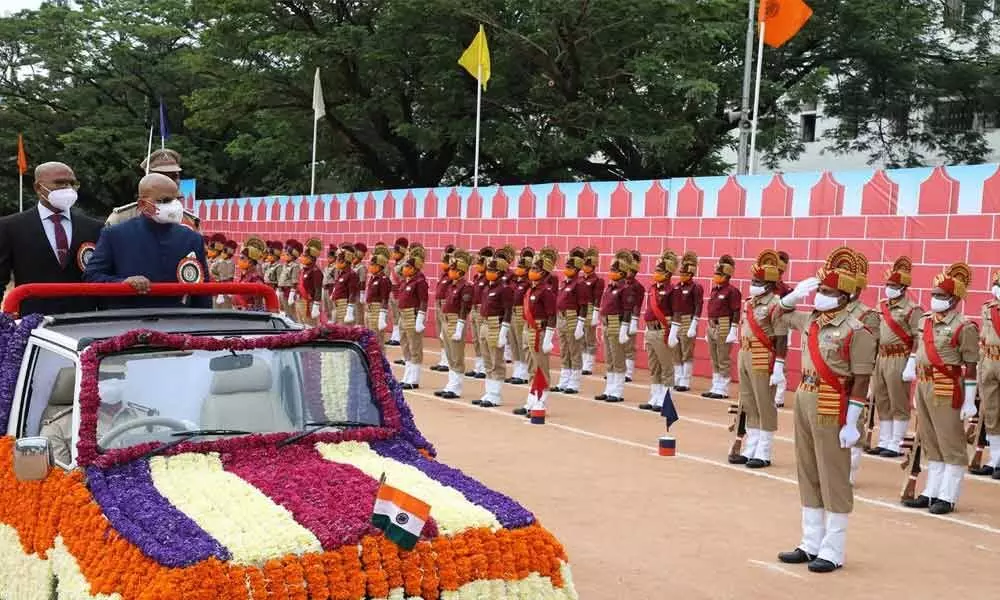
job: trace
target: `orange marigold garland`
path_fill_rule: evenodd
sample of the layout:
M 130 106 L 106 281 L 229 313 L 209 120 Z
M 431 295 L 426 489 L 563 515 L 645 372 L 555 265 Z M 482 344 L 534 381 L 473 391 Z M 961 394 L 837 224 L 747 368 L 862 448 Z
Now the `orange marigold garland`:
M 421 547 L 428 544 L 425 542 L 419 544 L 412 550 L 407 552 L 405 551 L 400 553 L 401 563 L 401 570 L 403 581 L 403 585 L 406 596 L 420 596 L 422 592 L 422 574 Z
M 378 549 L 378 538 L 368 536 L 362 540 L 361 547 L 362 545 L 361 559 L 367 582 L 367 592 L 370 597 L 375 598 L 387 598 L 390 590 L 388 583 L 388 577 L 382 568 L 381 559 Z
M 305 585 L 305 575 L 302 564 L 297 556 L 287 557 L 283 562 L 284 566 L 285 582 L 289 600 L 308 600 L 308 596 Z
M 324 568 L 324 561 L 323 554 L 315 553 L 308 553 L 301 557 L 303 564 L 305 579 L 311 600 L 330 600 L 330 583 Z
M 268 598 L 275 600 L 289 600 L 284 578 L 283 569 L 284 565 L 282 559 L 271 559 L 263 566 L 263 571 L 267 581 Z
M 252 597 L 255 600 L 268 598 L 267 581 L 264 572 L 260 569 L 256 567 L 247 567 L 247 574 L 248 582 Z
M 367 585 L 367 575 L 362 566 L 360 554 L 357 546 L 341 548 L 338 552 L 340 556 L 343 566 L 343 571 L 347 577 L 348 595 L 344 600 L 355 600 L 364 596 Z
M 387 583 L 391 591 L 404 586 L 404 580 L 402 570 L 402 562 L 400 558 L 400 547 L 383 536 L 379 540 L 379 554 L 381 559 L 383 572 L 387 574 Z
M 440 581 L 438 575 L 438 566 L 435 562 L 435 555 L 433 547 L 430 543 L 419 543 L 417 549 L 422 567 L 422 591 L 421 595 L 424 600 L 437 600 L 440 595 Z

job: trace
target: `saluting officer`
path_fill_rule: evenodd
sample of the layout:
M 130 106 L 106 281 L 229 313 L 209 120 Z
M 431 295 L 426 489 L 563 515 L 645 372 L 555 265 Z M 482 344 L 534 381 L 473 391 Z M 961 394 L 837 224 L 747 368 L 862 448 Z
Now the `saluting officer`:
M 585 337 L 581 363 L 582 363 L 582 375 L 592 375 L 594 367 L 597 349 L 597 329 L 599 322 L 599 308 L 605 287 L 605 280 L 598 273 L 600 259 L 599 250 L 594 247 L 589 247 L 585 254 L 583 270 L 586 284 L 590 290 L 591 306 L 587 308 L 589 317 L 585 324 Z
M 438 290 L 439 295 L 435 298 L 439 303 L 439 310 L 441 314 L 441 330 L 449 363 L 448 382 L 444 389 L 435 392 L 436 396 L 451 399 L 459 398 L 462 394 L 463 380 L 465 369 L 465 342 L 464 335 L 473 297 L 473 284 L 466 279 L 472 259 L 468 252 L 455 248 L 450 256 L 450 262 L 447 272 L 447 284 Z
M 392 251 L 392 257 L 393 264 L 389 273 L 392 284 L 392 294 L 390 298 L 390 312 L 392 317 L 393 325 L 392 331 L 387 345 L 392 346 L 400 346 L 400 317 L 397 300 L 403 279 L 402 273 L 403 263 L 408 250 L 409 242 L 406 237 L 399 237 L 395 242 Z
M 366 286 L 366 320 L 365 325 L 375 333 L 380 347 L 384 353 L 385 331 L 388 326 L 388 313 L 389 299 L 391 292 L 391 283 L 385 272 L 391 255 L 390 249 L 384 243 L 377 243 L 373 249 L 370 263 L 368 267 L 368 278 Z
M 729 254 L 721 256 L 716 266 L 713 278 L 713 285 L 707 304 L 708 325 L 706 335 L 713 371 L 713 380 L 712 387 L 708 392 L 702 393 L 703 397 L 720 399 L 729 397 L 731 346 L 738 338 L 740 312 L 742 303 L 742 296 L 738 288 L 729 283 L 735 271 L 735 261 Z
M 499 250 L 486 266 L 485 278 L 488 283 L 482 294 L 480 310 L 481 325 L 478 334 L 483 354 L 486 374 L 485 393 L 479 405 L 486 408 L 502 405 L 502 386 L 506 373 L 506 366 L 504 358 L 504 348 L 508 340 L 513 301 L 513 290 L 503 278 L 507 271 L 509 265 L 506 259 L 507 253 Z
M 523 312 L 525 323 L 523 337 L 529 356 L 529 379 L 532 383 L 524 407 L 513 410 L 514 414 L 528 416 L 531 410 L 544 410 L 547 402 L 550 378 L 549 355 L 554 348 L 554 340 L 557 315 L 556 302 L 556 294 L 549 283 L 548 276 L 556 265 L 557 257 L 551 248 L 543 248 L 536 257 L 528 275 L 531 285 L 523 299 Z M 543 379 L 539 387 L 539 376 Z
M 513 371 L 512 376 L 504 382 L 517 385 L 527 384 L 529 378 L 528 365 L 528 353 L 524 340 L 524 316 L 523 299 L 530 286 L 528 275 L 534 253 L 532 248 L 523 248 L 519 256 L 517 264 L 514 269 L 510 284 L 513 290 L 511 324 L 507 346 L 512 349 Z
M 582 366 L 582 344 L 585 333 L 585 324 L 588 317 L 587 311 L 591 304 L 589 289 L 580 273 L 583 265 L 585 252 L 583 248 L 578 247 L 571 250 L 564 268 L 564 279 L 557 298 L 557 327 L 559 339 L 561 370 L 559 381 L 553 390 L 569 394 L 575 394 L 579 392 Z
M 992 275 L 991 286 L 992 299 L 983 305 L 981 315 L 983 326 L 980 333 L 980 359 L 977 370 L 979 386 L 981 414 L 987 442 L 990 448 L 989 461 L 977 469 L 970 469 L 971 474 L 989 476 L 1000 481 L 1000 270 Z
M 851 296 L 847 309 L 850 315 L 861 321 L 877 339 L 879 335 L 881 319 L 879 313 L 860 300 L 860 295 L 867 286 L 868 264 L 867 258 L 860 252 L 855 251 L 857 268 L 857 289 Z M 863 443 L 860 439 L 851 451 L 852 459 L 850 481 L 853 486 L 860 466 L 863 452 Z M 859 429 L 864 432 L 867 424 L 862 413 Z M 866 399 L 869 403 L 873 402 L 870 388 Z
M 605 358 L 607 374 L 604 392 L 594 398 L 597 400 L 611 402 L 622 402 L 624 398 L 625 374 L 625 346 L 630 342 L 629 325 L 637 304 L 635 296 L 636 290 L 626 278 L 632 267 L 632 253 L 628 249 L 617 252 L 610 268 L 609 277 L 611 282 L 605 290 L 600 307 L 601 320 L 604 334 Z
M 675 390 L 683 392 L 690 389 L 691 378 L 693 374 L 695 341 L 697 337 L 697 320 L 701 316 L 704 291 L 702 286 L 693 279 L 697 271 L 698 256 L 693 251 L 688 251 L 682 256 L 678 283 L 674 285 L 671 295 L 673 320 L 668 338 L 668 345 L 675 350 Z
M 423 334 L 425 329 L 428 300 L 428 283 L 422 271 L 426 254 L 423 245 L 414 243 L 409 248 L 402 264 L 401 273 L 403 278 L 400 284 L 400 291 L 397 299 L 400 315 L 401 337 L 400 343 L 403 353 L 405 365 L 402 386 L 403 390 L 418 389 L 423 357 Z
M 449 342 L 442 306 L 447 290 L 451 284 L 449 273 L 452 256 L 456 249 L 454 245 L 450 244 L 445 246 L 439 266 L 439 276 L 435 286 L 434 299 L 435 309 L 435 319 L 439 339 L 441 343 L 441 350 L 438 363 L 429 368 L 433 371 L 448 372 L 450 367 L 448 356 Z M 464 374 L 464 364 L 461 370 Z
M 646 325 L 645 336 L 645 346 L 647 354 L 650 377 L 650 393 L 648 402 L 639 405 L 640 409 L 659 412 L 667 398 L 670 398 L 670 388 L 674 383 L 674 374 L 673 353 L 666 343 L 672 317 L 671 300 L 671 278 L 678 266 L 677 255 L 669 249 L 663 251 L 654 269 L 653 283 L 650 287 L 644 317 Z

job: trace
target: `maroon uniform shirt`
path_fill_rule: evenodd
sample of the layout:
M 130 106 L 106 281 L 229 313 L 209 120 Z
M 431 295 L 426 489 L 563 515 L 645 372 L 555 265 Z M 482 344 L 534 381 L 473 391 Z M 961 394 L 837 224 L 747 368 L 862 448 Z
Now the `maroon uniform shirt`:
M 473 288 L 472 304 L 473 308 L 478 308 L 482 300 L 483 291 L 488 282 L 487 282 L 483 273 L 477 273 L 472 276 L 471 284 Z
M 598 276 L 596 272 L 592 272 L 586 275 L 585 281 L 591 290 L 591 296 L 592 302 L 595 306 L 599 306 L 606 286 L 604 279 Z
M 635 288 L 624 278 L 617 281 L 612 281 L 605 290 L 601 300 L 600 309 L 600 315 L 605 317 L 616 315 L 622 317 L 627 313 L 631 314 L 636 308 Z
M 557 303 L 557 310 L 560 312 L 571 310 L 576 311 L 579 316 L 586 316 L 586 310 L 591 301 L 590 289 L 587 285 L 582 276 L 578 275 L 572 278 L 565 278 L 560 288 Z
M 669 281 L 659 283 L 654 282 L 650 287 L 649 292 L 649 300 L 646 305 L 646 309 L 643 317 L 645 322 L 654 322 L 659 323 L 659 320 L 652 308 L 654 301 L 660 309 L 665 317 L 668 319 L 672 317 L 671 299 L 671 287 Z
M 530 281 L 525 277 L 515 277 L 511 284 L 513 292 L 513 306 L 522 306 L 524 296 L 528 289 L 530 289 Z
M 330 292 L 331 299 L 336 300 L 346 300 L 349 302 L 354 302 L 358 299 L 359 289 L 358 275 L 352 268 L 346 268 L 336 273 Z
M 384 272 L 380 272 L 369 276 L 366 289 L 367 290 L 366 299 L 367 303 L 379 303 L 384 308 L 387 306 L 391 291 L 391 282 Z
M 632 311 L 632 316 L 637 317 L 641 313 L 646 293 L 646 289 L 644 285 L 634 278 L 629 279 L 634 290 L 636 300 L 635 307 Z
M 525 293 L 523 299 L 523 304 L 530 306 L 530 311 L 538 327 L 545 327 L 547 323 L 554 319 L 556 315 L 556 298 L 555 294 L 549 286 L 545 284 L 544 280 L 532 286 Z M 525 310 L 526 319 L 529 311 Z
M 512 287 L 499 280 L 494 282 L 488 282 L 484 290 L 480 312 L 483 317 L 500 317 L 500 322 L 505 322 L 509 320 L 509 316 L 513 305 L 513 299 L 514 291 Z
M 414 308 L 418 310 L 426 310 L 428 299 L 428 291 L 429 287 L 425 275 L 419 271 L 411 277 L 402 281 L 400 287 L 397 299 L 398 305 L 400 309 Z
M 323 273 L 314 263 L 307 266 L 304 265 L 300 270 L 298 286 L 298 293 L 300 298 L 307 302 L 315 301 L 320 299 L 322 292 L 322 287 Z
M 713 286 L 708 300 L 707 313 L 708 319 L 717 319 L 721 317 L 730 317 L 733 323 L 738 323 L 741 311 L 742 297 L 740 290 L 728 282 L 723 284 Z
M 679 282 L 674 285 L 671 291 L 671 306 L 672 314 L 679 318 L 686 315 L 693 315 L 696 317 L 701 317 L 704 292 L 702 286 L 690 279 L 688 282 Z
M 447 314 L 455 314 L 464 319 L 467 315 L 470 308 L 473 297 L 473 285 L 463 279 L 453 281 L 449 281 L 443 292 L 441 297 L 442 303 L 442 313 Z

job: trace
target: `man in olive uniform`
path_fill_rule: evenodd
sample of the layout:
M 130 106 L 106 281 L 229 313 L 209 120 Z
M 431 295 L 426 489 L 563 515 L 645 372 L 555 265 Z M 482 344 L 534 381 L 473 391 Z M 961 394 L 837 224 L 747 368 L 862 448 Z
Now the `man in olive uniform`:
M 675 391 L 689 391 L 693 374 L 695 342 L 697 337 L 697 322 L 702 313 L 704 291 L 702 286 L 693 279 L 697 271 L 697 254 L 691 251 L 686 251 L 681 260 L 679 282 L 675 284 L 671 292 L 672 310 L 673 318 L 668 338 L 668 345 L 675 350 Z
M 737 341 L 737 336 L 742 299 L 740 290 L 729 282 L 735 271 L 735 260 L 727 254 L 720 257 L 715 269 L 712 288 L 707 303 L 708 325 L 706 335 L 713 371 L 712 389 L 700 395 L 708 398 L 723 399 L 729 397 L 731 345 Z
M 781 373 L 780 382 L 784 384 L 784 364 L 787 348 L 787 325 L 779 298 L 775 293 L 775 286 L 780 276 L 778 265 L 780 258 L 774 250 L 769 249 L 761 252 L 751 270 L 749 297 L 745 303 L 745 313 L 740 332 L 740 351 L 738 357 L 739 387 L 739 408 L 746 416 L 746 433 L 741 453 L 727 457 L 731 464 L 744 464 L 750 469 L 770 467 L 773 438 L 778 426 L 778 413 L 773 399 L 772 386 L 776 374 Z
M 473 260 L 468 252 L 455 248 L 448 258 L 449 262 L 445 278 L 446 284 L 438 287 L 435 299 L 440 316 L 440 325 L 443 343 L 442 350 L 449 360 L 448 382 L 444 389 L 435 392 L 436 396 L 451 399 L 459 398 L 462 392 L 465 369 L 465 331 L 473 296 L 473 284 L 465 278 Z
M 780 279 L 776 282 L 774 293 L 781 299 L 793 290 L 783 279 L 785 272 L 789 266 L 790 258 L 789 253 L 778 249 L 779 261 L 778 267 Z M 774 384 L 774 403 L 776 407 L 780 408 L 784 407 L 784 398 L 787 387 L 787 378 L 786 381 Z M 786 344 L 787 348 L 791 346 L 791 341 L 792 331 L 789 330 Z
M 907 291 L 911 283 L 912 261 L 907 257 L 899 257 L 885 274 L 886 281 L 885 292 L 887 298 L 878 304 L 882 316 L 879 331 L 879 350 L 875 372 L 872 379 L 872 395 L 879 419 L 879 441 L 876 447 L 866 450 L 869 454 L 892 458 L 902 456 L 902 442 L 908 428 L 910 413 L 910 384 L 902 381 L 902 373 L 912 348 L 924 310 L 907 296 Z
M 966 296 L 971 279 L 971 270 L 965 263 L 955 263 L 934 278 L 931 294 L 930 313 L 921 320 L 915 339 L 915 347 L 901 375 L 904 381 L 917 381 L 915 405 L 917 410 L 918 426 L 917 434 L 928 461 L 926 485 L 922 493 L 912 500 L 904 500 L 903 505 L 913 508 L 928 508 L 932 514 L 947 514 L 954 510 L 968 462 L 964 421 L 976 415 L 977 364 L 979 360 L 979 333 L 975 324 L 963 315 L 958 306 Z
M 228 240 L 223 244 L 223 248 L 220 254 L 210 267 L 211 281 L 221 283 L 230 283 L 234 281 L 236 270 L 236 263 L 234 257 L 238 246 L 235 240 Z M 232 303 L 227 295 L 219 294 L 214 301 L 217 308 L 226 309 L 232 308 Z
M 645 346 L 647 354 L 650 377 L 650 394 L 648 402 L 639 405 L 640 409 L 659 412 L 666 399 L 670 397 L 670 388 L 674 383 L 674 374 L 673 353 L 667 345 L 667 338 L 672 317 L 670 296 L 671 290 L 671 278 L 678 266 L 677 255 L 669 249 L 663 251 L 654 269 L 653 282 L 649 289 L 644 318 L 646 324 L 645 333 Z
M 802 339 L 802 378 L 796 394 L 794 436 L 799 489 L 802 505 L 802 540 L 796 549 L 778 554 L 779 561 L 786 563 L 808 563 L 809 571 L 824 573 L 843 566 L 849 513 L 853 510 L 853 491 L 850 481 L 851 449 L 861 437 L 858 425 L 876 356 L 877 338 L 857 319 L 849 315 L 846 309 L 851 294 L 856 293 L 858 268 L 855 254 L 850 248 L 840 247 L 832 252 L 815 278 L 806 279 L 780 301 L 789 326 L 799 331 Z M 813 311 L 795 312 L 795 306 L 816 290 Z
M 881 318 L 879 313 L 860 300 L 861 294 L 867 286 L 868 266 L 868 260 L 862 253 L 855 251 L 857 268 L 856 280 L 857 284 L 856 292 L 852 294 L 847 309 L 849 314 L 862 322 L 877 339 L 881 328 Z M 860 466 L 864 448 L 863 441 L 859 440 L 857 444 L 852 449 L 851 473 L 850 480 L 853 486 Z M 863 413 L 858 428 L 864 433 L 867 423 Z M 869 393 L 867 399 L 869 404 L 868 409 L 875 409 L 871 405 L 871 394 Z
M 983 324 L 980 334 L 980 359 L 977 370 L 979 381 L 980 407 L 987 442 L 990 449 L 988 462 L 977 469 L 969 470 L 974 475 L 990 476 L 994 479 L 1000 480 L 1000 270 L 993 274 L 991 282 L 991 293 L 993 298 L 982 306 L 981 316 Z
M 297 288 L 301 269 L 301 265 L 298 260 L 303 251 L 302 243 L 293 239 L 285 241 L 284 252 L 281 257 L 282 265 L 278 273 L 278 280 L 279 298 L 282 303 L 283 311 L 292 318 L 296 318 L 296 302 Z

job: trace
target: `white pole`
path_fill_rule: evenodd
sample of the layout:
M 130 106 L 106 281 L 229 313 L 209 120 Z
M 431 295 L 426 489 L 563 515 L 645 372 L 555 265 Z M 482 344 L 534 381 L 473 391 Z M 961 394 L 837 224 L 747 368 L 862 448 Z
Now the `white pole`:
M 165 137 L 161 135 L 161 149 L 165 149 Z
M 756 169 L 756 143 L 758 126 L 760 103 L 760 95 L 764 42 L 765 24 L 762 20 L 760 23 L 756 71 L 756 83 L 754 97 L 753 116 L 753 120 L 751 124 L 751 135 L 748 165 L 748 174 L 753 175 Z
M 753 75 L 753 58 L 756 15 L 756 0 L 748 0 L 748 12 L 747 33 L 745 42 L 744 73 L 742 88 L 739 129 L 739 137 L 737 175 L 747 175 L 747 167 L 750 127 L 750 104 Z
M 153 133 L 154 125 L 155 124 L 151 123 L 148 141 L 147 150 L 147 156 L 146 163 L 145 174 L 148 175 L 150 166 L 149 164 L 150 160 L 152 144 L 153 140 Z
M 311 181 L 310 196 L 315 195 L 315 186 L 316 164 L 317 130 L 318 132 L 318 119 L 314 117 L 313 138 L 311 172 Z
M 23 211 L 23 174 L 19 174 L 19 212 Z
M 481 46 L 480 48 L 480 55 L 477 67 L 477 101 L 476 114 L 475 137 L 474 177 L 474 188 L 478 188 L 480 129 L 481 108 L 482 88 L 482 65 Z

